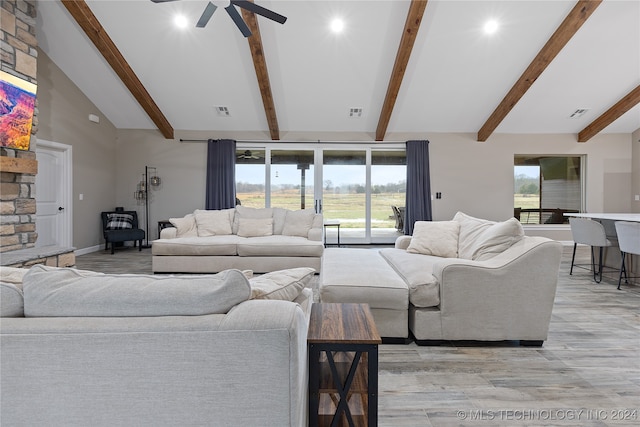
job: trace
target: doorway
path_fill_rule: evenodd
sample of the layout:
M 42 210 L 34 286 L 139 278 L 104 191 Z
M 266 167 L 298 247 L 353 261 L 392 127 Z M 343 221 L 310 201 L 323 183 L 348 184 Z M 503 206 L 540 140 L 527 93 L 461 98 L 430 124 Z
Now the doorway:
M 36 231 L 38 235 L 36 242 L 36 247 L 40 247 L 54 245 L 64 247 L 72 246 L 72 147 L 68 145 L 46 140 L 38 139 L 36 147 L 36 155 L 38 162 L 38 172 L 36 176 Z
M 311 148 L 306 144 L 238 144 L 236 166 L 236 188 L 237 196 L 242 205 L 255 208 L 268 207 L 278 207 L 290 209 L 312 209 L 323 214 L 325 221 L 336 221 L 340 223 L 341 241 L 347 244 L 393 243 L 402 232 L 398 229 L 393 207 L 404 207 L 406 183 L 406 151 L 403 143 L 402 148 L 392 144 L 372 147 L 361 144 L 325 144 Z M 330 239 L 336 239 L 337 228 L 326 229 Z

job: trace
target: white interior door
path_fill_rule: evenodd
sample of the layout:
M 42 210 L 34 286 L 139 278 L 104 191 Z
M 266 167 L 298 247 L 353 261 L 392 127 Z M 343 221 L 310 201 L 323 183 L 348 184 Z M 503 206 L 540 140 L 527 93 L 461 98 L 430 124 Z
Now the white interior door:
M 72 245 L 72 211 L 71 196 L 72 192 L 71 185 L 71 146 L 38 139 L 36 151 L 38 163 L 38 173 L 36 177 L 36 231 L 38 235 L 36 242 L 37 247 L 53 245 L 68 247 Z

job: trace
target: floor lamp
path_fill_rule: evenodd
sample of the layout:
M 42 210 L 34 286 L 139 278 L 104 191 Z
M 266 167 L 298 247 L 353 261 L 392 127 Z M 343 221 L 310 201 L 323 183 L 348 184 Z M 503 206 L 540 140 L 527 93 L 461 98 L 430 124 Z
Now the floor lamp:
M 157 174 L 157 168 L 155 167 L 145 166 L 145 171 L 143 175 L 143 179 L 139 182 L 135 194 L 136 200 L 140 201 L 144 200 L 145 204 L 145 244 L 142 248 L 149 248 L 149 227 L 150 205 L 150 194 L 148 190 L 151 188 L 156 188 L 160 185 L 161 181 L 160 177 Z

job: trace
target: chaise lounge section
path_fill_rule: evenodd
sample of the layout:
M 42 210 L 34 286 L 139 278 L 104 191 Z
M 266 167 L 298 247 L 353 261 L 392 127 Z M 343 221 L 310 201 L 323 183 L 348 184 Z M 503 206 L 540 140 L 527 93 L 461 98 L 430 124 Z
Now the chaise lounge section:
M 513 218 L 503 222 L 487 221 L 458 212 L 452 221 L 428 222 L 417 222 L 412 236 L 403 236 L 398 239 L 394 248 L 377 250 L 361 249 L 325 249 L 319 287 L 321 302 L 352 302 L 369 303 L 378 329 L 387 342 L 414 339 L 421 345 L 441 341 L 490 341 L 517 340 L 524 345 L 541 345 L 546 340 L 555 296 L 562 249 L 561 243 L 546 238 L 525 236 L 520 223 Z

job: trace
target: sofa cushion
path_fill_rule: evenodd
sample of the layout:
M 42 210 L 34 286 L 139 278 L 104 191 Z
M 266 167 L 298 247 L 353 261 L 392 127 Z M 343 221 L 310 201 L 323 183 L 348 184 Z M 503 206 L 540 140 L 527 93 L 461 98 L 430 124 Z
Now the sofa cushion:
M 236 211 L 233 220 L 232 230 L 234 234 L 238 234 L 239 222 L 240 218 L 260 219 L 269 218 L 273 217 L 273 208 L 250 208 L 239 205 L 235 207 Z
M 321 257 L 323 253 L 324 249 L 323 243 L 319 241 L 312 241 L 302 237 L 279 235 L 281 236 L 251 237 L 238 242 L 237 247 L 237 252 L 239 256 L 247 257 L 256 256 L 293 257 Z
M 286 218 L 282 233 L 284 235 L 293 236 L 308 237 L 308 233 L 312 226 L 315 214 L 315 211 L 311 209 L 303 209 L 299 210 L 286 212 Z
M 294 301 L 315 274 L 315 269 L 303 267 L 305 268 L 295 268 L 271 272 L 249 279 L 251 287 L 251 299 L 276 299 L 281 300 Z
M 220 235 L 222 236 L 198 237 L 186 237 L 154 240 L 152 243 L 152 255 L 184 255 L 197 256 L 208 255 L 229 256 L 238 255 L 237 246 L 239 242 L 246 239 L 235 235 Z
M 237 235 L 241 237 L 256 237 L 269 236 L 273 234 L 273 219 L 271 218 L 254 219 L 250 218 L 239 218 L 239 225 Z
M 176 237 L 198 237 L 195 215 L 193 214 L 188 214 L 181 218 L 170 218 L 169 220 L 172 225 L 176 228 Z
M 386 261 L 407 284 L 409 289 L 409 302 L 416 307 L 434 307 L 440 305 L 440 294 L 439 283 L 432 273 L 434 264 L 438 262 L 441 258 L 432 256 L 410 253 L 404 250 L 392 248 L 380 249 L 380 254 Z
M 457 212 L 452 220 L 459 222 L 460 226 L 458 248 L 458 257 L 464 259 L 472 259 L 473 253 L 475 249 L 475 243 L 479 235 L 487 228 L 496 223 L 495 222 L 470 216 L 461 212 Z
M 219 235 L 232 235 L 232 226 L 235 209 L 231 209 L 215 210 L 195 210 L 194 214 L 196 219 L 197 231 L 198 236 L 205 237 Z
M 476 260 L 481 261 L 489 259 L 506 250 L 524 237 L 524 231 L 520 222 L 514 218 L 510 218 L 509 220 L 496 223 L 487 228 L 479 235 L 474 243 L 473 248 L 472 260 Z
M 0 317 L 24 317 L 24 304 L 23 293 L 21 289 L 13 283 L 9 283 L 0 281 Z
M 406 251 L 417 254 L 430 255 L 449 258 L 457 257 L 458 251 L 458 239 L 460 224 L 455 221 L 415 221 L 412 239 Z
M 190 276 L 161 276 L 126 274 L 119 275 L 98 273 L 67 268 L 55 268 L 38 265 L 31 268 L 24 278 L 25 317 L 140 317 L 163 316 L 184 316 L 227 313 L 232 307 L 248 299 L 251 294 L 249 282 L 240 270 L 227 270 L 214 275 Z

